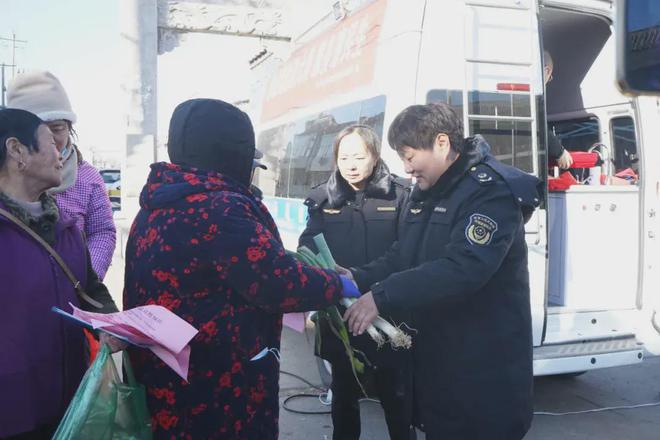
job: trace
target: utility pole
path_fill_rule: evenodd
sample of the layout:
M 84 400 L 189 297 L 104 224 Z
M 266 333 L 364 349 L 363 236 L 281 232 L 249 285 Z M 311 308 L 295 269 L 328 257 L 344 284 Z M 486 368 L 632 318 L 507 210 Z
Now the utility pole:
M 27 40 L 20 40 L 16 39 L 16 34 L 12 32 L 12 37 L 11 39 L 7 38 L 4 38 L 0 37 L 0 41 L 8 41 L 12 43 L 12 65 L 11 63 L 12 71 L 12 79 L 15 75 L 16 59 L 15 60 L 16 48 L 16 43 L 23 44 L 27 44 Z
M 6 104 L 6 88 L 5 84 L 6 82 L 5 69 L 6 67 L 10 67 L 14 68 L 16 66 L 14 65 L 9 65 L 2 63 L 0 64 L 1 70 L 1 89 L 0 87 L 1 103 L 1 104 L 3 108 Z
M 124 57 L 123 65 L 124 71 L 122 86 L 128 106 L 125 116 L 125 130 L 126 142 L 125 153 L 122 165 L 121 204 L 122 215 L 127 221 L 126 233 L 131 221 L 138 212 L 140 191 L 149 174 L 149 165 L 157 160 L 157 64 L 158 42 L 158 0 L 121 0 L 120 5 L 120 20 L 121 50 Z

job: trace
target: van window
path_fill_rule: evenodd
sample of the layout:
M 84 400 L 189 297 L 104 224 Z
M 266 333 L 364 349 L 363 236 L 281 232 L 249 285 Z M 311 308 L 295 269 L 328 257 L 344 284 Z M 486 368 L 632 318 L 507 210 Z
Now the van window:
M 631 168 L 637 172 L 638 168 L 638 158 L 635 129 L 632 117 L 627 116 L 623 117 L 613 118 L 610 123 L 611 129 L 614 162 L 616 172 Z
M 592 117 L 570 120 L 557 121 L 549 123 L 550 130 L 558 137 L 563 147 L 570 151 L 586 151 L 595 143 L 600 142 L 599 121 L 597 117 L 593 116 Z
M 499 93 L 489 92 L 473 91 L 469 93 L 468 99 L 470 114 L 475 115 L 502 116 L 520 116 L 527 117 L 531 115 L 529 94 L 513 93 Z
M 531 123 L 522 121 L 502 121 L 470 120 L 470 133 L 482 135 L 488 142 L 491 148 L 491 153 L 501 162 L 518 168 L 526 172 L 533 173 L 533 167 L 532 134 L 531 127 Z
M 531 123 L 526 121 L 512 120 L 507 120 L 506 117 L 531 117 L 530 94 L 472 91 L 468 94 L 468 106 L 470 115 L 477 115 L 470 118 L 469 131 L 472 135 L 479 134 L 483 136 L 490 145 L 492 154 L 503 163 L 514 166 L 526 172 L 533 172 L 533 156 Z M 462 115 L 462 90 L 444 90 L 434 89 L 427 92 L 427 103 L 436 102 L 443 102 L 448 104 Z M 479 115 L 500 117 L 496 120 L 478 119 Z
M 447 104 L 455 110 L 456 110 L 459 115 L 462 115 L 463 109 L 462 95 L 462 91 L 458 90 L 446 90 L 432 89 L 427 94 L 427 98 L 426 103 L 443 103 Z
M 332 148 L 334 139 L 341 130 L 353 124 L 363 124 L 372 127 L 382 140 L 386 96 L 381 95 L 376 97 L 327 110 L 299 120 L 272 128 L 261 133 L 256 146 L 265 154 L 262 160 L 269 170 L 258 170 L 255 182 L 266 196 L 293 198 L 305 198 L 312 188 L 326 181 L 334 169 L 334 160 Z

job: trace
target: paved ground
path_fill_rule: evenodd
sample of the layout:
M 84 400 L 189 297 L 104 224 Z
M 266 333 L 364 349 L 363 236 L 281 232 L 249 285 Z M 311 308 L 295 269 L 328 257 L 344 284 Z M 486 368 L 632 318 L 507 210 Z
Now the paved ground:
M 574 378 L 543 377 L 535 381 L 535 411 L 563 412 L 586 410 L 603 407 L 628 405 L 660 401 L 660 358 L 650 358 L 638 365 L 594 371 Z M 645 408 L 563 416 L 535 416 L 533 425 L 525 440 L 656 440 L 660 439 L 660 406 Z M 313 338 L 285 329 L 283 334 L 282 357 L 282 370 L 298 374 L 316 385 L 321 383 L 312 352 Z M 280 438 L 284 440 L 331 440 L 332 429 L 330 415 L 299 415 L 280 409 Z M 362 440 L 383 440 L 388 438 L 382 411 L 377 403 L 362 402 L 363 431 Z M 281 400 L 293 394 L 302 392 L 317 393 L 299 380 L 283 374 L 281 378 Z M 292 407 L 305 410 L 328 410 L 315 398 L 304 398 L 290 402 Z

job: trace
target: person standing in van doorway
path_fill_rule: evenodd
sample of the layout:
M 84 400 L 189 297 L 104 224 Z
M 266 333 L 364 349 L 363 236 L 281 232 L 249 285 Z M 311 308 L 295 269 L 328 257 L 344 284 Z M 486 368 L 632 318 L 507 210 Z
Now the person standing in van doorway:
M 393 176 L 380 156 L 380 138 L 369 126 L 352 125 L 339 132 L 334 141 L 333 150 L 336 169 L 325 183 L 314 188 L 305 202 L 309 213 L 307 225 L 299 240 L 299 245 L 317 251 L 313 237 L 322 232 L 337 263 L 346 267 L 363 265 L 383 255 L 397 238 L 399 215 L 409 192 L 410 181 Z M 384 410 L 390 436 L 394 440 L 410 440 L 411 431 L 411 404 L 406 402 L 411 387 L 410 356 L 407 350 L 394 351 L 387 346 L 377 350 L 376 344 L 366 335 L 351 338 L 351 345 L 364 353 L 373 367 L 365 371 L 374 382 L 376 394 Z M 325 320 L 316 323 L 322 342 L 316 348 L 317 355 L 332 363 L 332 404 L 333 440 L 359 440 L 361 429 L 359 400 L 363 397 L 361 389 L 354 376 L 343 345 L 330 329 Z M 403 321 L 402 317 L 393 317 L 396 322 Z
M 389 129 L 388 140 L 403 161 L 406 172 L 415 177 L 416 183 L 404 213 L 398 240 L 384 257 L 351 271 L 361 291 L 368 290 L 344 313 L 350 331 L 361 335 L 377 315 L 402 310 L 412 313 L 412 327 L 417 329 L 413 344 L 415 410 L 429 440 L 451 439 L 472 440 L 521 440 L 530 427 L 533 413 L 532 340 L 529 279 L 524 225 L 541 200 L 542 184 L 536 177 L 497 161 L 490 153 L 490 148 L 481 135 L 463 139 L 462 119 L 445 103 L 409 106 L 395 118 Z
M 573 163 L 573 159 L 569 152 L 563 147 L 560 141 L 552 131 L 548 130 L 547 132 L 548 146 L 548 157 L 555 160 L 560 169 L 569 169 Z M 554 63 L 550 53 L 546 50 L 543 51 L 543 64 L 544 86 L 546 86 L 553 78 Z

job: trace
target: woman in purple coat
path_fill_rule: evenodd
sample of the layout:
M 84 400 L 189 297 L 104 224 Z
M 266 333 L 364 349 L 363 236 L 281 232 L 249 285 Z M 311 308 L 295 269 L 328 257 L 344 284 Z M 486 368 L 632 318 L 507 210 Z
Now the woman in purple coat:
M 113 312 L 118 310 L 107 290 L 91 268 L 90 255 L 74 220 L 59 211 L 54 199 L 46 191 L 61 184 L 62 160 L 49 127 L 34 114 L 18 109 L 2 109 L 0 113 L 0 208 L 7 213 L 0 212 L 0 300 L 4 307 L 0 322 L 0 439 L 50 439 L 80 381 L 85 370 L 85 358 L 82 329 L 66 322 L 50 311 L 53 305 L 70 311 L 69 303 L 94 312 Z M 29 228 L 56 250 L 86 291 L 86 298 L 79 298 L 72 283 L 42 244 L 11 220 L 12 217 Z M 113 346 L 115 341 L 101 337 Z

